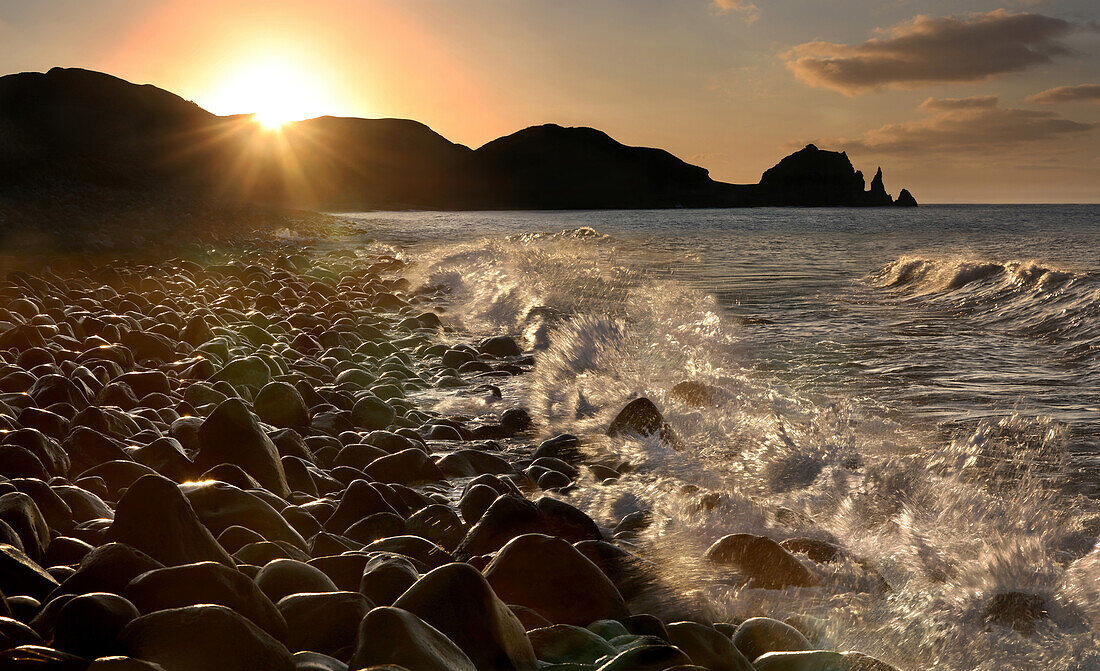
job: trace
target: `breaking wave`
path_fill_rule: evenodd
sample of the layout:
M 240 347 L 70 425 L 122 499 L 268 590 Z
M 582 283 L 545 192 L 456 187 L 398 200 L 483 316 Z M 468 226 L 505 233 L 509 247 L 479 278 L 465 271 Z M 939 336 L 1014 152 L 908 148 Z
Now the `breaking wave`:
M 754 352 L 744 344 L 742 323 L 728 315 L 712 295 L 650 271 L 644 258 L 589 228 L 559 233 L 491 238 L 435 248 L 417 256 L 410 279 L 451 291 L 447 324 L 476 336 L 510 332 L 536 351 L 536 366 L 517 389 L 546 437 L 566 431 L 580 436 L 591 457 L 619 467 L 628 474 L 611 483 L 587 480 L 566 496 L 610 530 L 628 513 L 647 511 L 650 523 L 620 540 L 649 561 L 657 582 L 636 598 L 668 614 L 705 612 L 719 622 L 761 614 L 798 618 L 823 646 L 864 651 L 907 669 L 1100 669 L 1096 640 L 1100 625 L 1100 549 L 1094 548 L 1100 517 L 1093 503 L 1049 484 L 1065 467 L 1065 433 L 1055 421 L 1014 415 L 981 421 L 961 435 L 943 437 L 863 399 L 818 395 L 771 378 L 753 365 Z M 897 300 L 968 311 L 996 325 L 1082 344 L 1099 326 L 1095 277 L 1030 262 L 997 263 L 902 257 L 871 276 L 871 283 Z M 842 549 L 842 560 L 821 565 L 799 556 L 823 578 L 818 587 L 767 590 L 738 587 L 701 559 L 707 547 L 723 535 L 740 532 L 828 541 Z M 655 437 L 611 438 L 603 432 L 616 412 L 637 395 L 653 399 L 678 437 L 679 449 Z M 1042 606 L 1030 633 L 991 620 L 991 602 L 1016 592 Z M 673 391 L 685 380 L 701 385 L 703 401 Z

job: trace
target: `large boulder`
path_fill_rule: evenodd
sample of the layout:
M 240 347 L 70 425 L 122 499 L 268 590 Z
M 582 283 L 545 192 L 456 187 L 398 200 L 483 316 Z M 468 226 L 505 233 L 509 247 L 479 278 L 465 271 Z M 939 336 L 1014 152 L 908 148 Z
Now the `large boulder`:
M 9 596 L 28 596 L 39 600 L 43 599 L 59 586 L 57 580 L 31 559 L 20 549 L 10 544 L 0 543 L 0 593 Z
M 629 616 L 624 600 L 615 586 L 600 569 L 564 540 L 540 534 L 528 534 L 513 539 L 502 548 L 485 570 L 486 578 L 498 596 L 508 603 L 528 607 L 552 623 L 585 626 L 596 620 L 619 619 Z
M 668 624 L 667 629 L 670 642 L 689 656 L 694 663 L 713 671 L 753 671 L 753 665 L 735 646 L 731 639 L 713 628 L 694 622 L 684 622 Z
M 369 559 L 362 571 L 358 591 L 377 605 L 391 605 L 420 578 L 415 566 L 410 559 L 400 555 L 380 553 Z
M 310 418 L 309 411 L 301 395 L 293 385 L 285 382 L 276 381 L 266 384 L 255 397 L 253 404 L 256 413 L 262 421 L 279 428 L 304 428 L 309 426 Z
M 522 625 L 505 603 L 498 598 L 485 578 L 472 566 L 462 563 L 452 563 L 433 570 L 419 580 L 394 603 L 394 607 L 409 611 L 440 631 L 460 647 L 480 671 L 534 671 L 537 667 L 535 655 Z
M 730 534 L 716 541 L 706 552 L 706 558 L 715 563 L 734 567 L 737 572 L 745 578 L 749 587 L 765 589 L 784 589 L 788 587 L 811 587 L 818 584 L 818 578 L 792 555 L 770 538 L 748 534 Z
M 540 661 L 555 664 L 594 664 L 601 658 L 615 655 L 618 651 L 607 640 L 586 628 L 570 625 L 554 625 L 529 631 L 528 636 Z
M 417 671 L 480 671 L 467 655 L 453 642 L 442 633 L 412 613 L 398 608 L 380 607 L 370 611 L 360 624 L 356 649 L 349 665 L 350 669 L 359 669 L 391 666 Z
M 144 552 L 167 566 L 213 561 L 234 567 L 234 562 L 201 522 L 190 504 L 175 483 L 159 475 L 145 475 L 132 484 L 117 505 L 115 518 L 106 539 L 127 544 Z
M 673 445 L 678 445 L 677 437 L 655 404 L 649 398 L 641 397 L 630 402 L 617 414 L 608 427 L 606 432 L 608 436 L 632 435 L 649 436 L 657 433 L 661 439 Z
M 90 592 L 107 592 L 122 595 L 126 586 L 137 576 L 148 571 L 165 567 L 161 563 L 142 552 L 122 543 L 112 542 L 98 547 L 84 556 L 74 573 L 65 579 L 55 591 L 55 595 L 66 594 L 80 594 Z
M 746 620 L 739 626 L 732 638 L 733 645 L 750 661 L 754 661 L 759 657 L 770 652 L 787 652 L 812 650 L 812 645 L 801 632 L 785 622 L 765 617 L 754 617 Z
M 137 576 L 126 587 L 123 593 L 143 614 L 169 609 L 202 604 L 209 604 L 225 606 L 247 618 L 276 639 L 282 641 L 287 639 L 287 624 L 275 605 L 255 584 L 249 577 L 234 568 L 210 561 L 152 570 Z
M 210 605 L 198 605 L 159 611 L 136 618 L 124 628 L 119 637 L 120 647 L 127 655 L 159 664 L 169 671 L 258 671 L 295 671 L 295 664 L 287 648 L 242 616 L 222 606 Z
M 255 584 L 276 604 L 285 596 L 302 593 L 336 592 L 340 591 L 328 576 L 318 569 L 303 562 L 290 559 L 276 559 L 266 564 L 255 577 Z
M 684 652 L 673 646 L 656 644 L 649 645 L 637 645 L 627 648 L 599 667 L 597 671 L 664 671 L 679 667 L 696 668 L 692 664 L 691 660 Z
M 45 518 L 32 497 L 22 492 L 17 491 L 0 495 L 0 522 L 6 523 L 18 536 L 22 543 L 22 549 L 34 562 L 42 562 L 50 540 L 50 530 Z
M 80 595 L 69 600 L 60 608 L 54 621 L 53 645 L 56 649 L 90 659 L 114 653 L 116 638 L 126 625 L 140 615 L 136 607 L 128 600 L 118 595 L 100 592 Z
M 278 602 L 278 608 L 288 626 L 287 646 L 292 652 L 313 651 L 346 660 L 355 648 L 358 625 L 373 605 L 362 595 L 356 592 L 336 591 L 338 592 L 299 593 L 286 596 Z
M 203 524 L 214 534 L 219 534 L 231 526 L 241 526 L 256 532 L 267 540 L 288 542 L 304 551 L 309 545 L 302 537 L 270 503 L 256 495 L 224 482 L 209 481 L 185 484 L 180 488 Z
M 234 464 L 240 467 L 267 489 L 279 496 L 286 497 L 290 492 L 276 447 L 272 441 L 261 429 L 255 418 L 244 402 L 237 398 L 231 398 L 218 405 L 203 423 L 198 433 L 199 450 L 195 457 L 195 467 L 202 472 L 222 463 Z
M 423 450 L 415 448 L 410 448 L 374 460 L 363 470 L 371 477 L 381 482 L 408 485 L 416 485 L 437 482 L 445 479 L 445 475 Z

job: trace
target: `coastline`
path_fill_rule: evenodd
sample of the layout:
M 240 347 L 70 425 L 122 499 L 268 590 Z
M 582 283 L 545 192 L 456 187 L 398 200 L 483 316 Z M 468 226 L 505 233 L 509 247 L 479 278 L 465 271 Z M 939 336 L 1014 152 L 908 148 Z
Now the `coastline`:
M 116 631 L 62 652 L 93 660 L 92 653 L 126 654 L 151 661 L 206 653 L 176 648 L 162 633 L 188 614 L 254 633 L 239 650 L 265 655 L 279 669 L 309 657 L 300 637 L 311 630 L 311 652 L 337 658 L 318 669 L 397 662 L 425 652 L 424 622 L 447 637 L 450 668 L 490 668 L 482 657 L 492 650 L 514 668 L 534 668 L 536 659 L 562 669 L 626 669 L 653 658 L 713 668 L 750 668 L 753 654 L 756 668 L 780 669 L 811 661 L 874 669 L 893 668 L 855 653 L 809 652 L 821 639 L 807 621 L 709 622 L 706 613 L 676 609 L 677 595 L 661 592 L 645 568 L 652 560 L 632 554 L 630 538 L 650 522 L 636 513 L 604 528 L 569 503 L 571 491 L 613 481 L 630 467 L 532 423 L 532 414 L 499 391 L 534 366 L 533 356 L 507 337 L 482 340 L 442 328 L 437 314 L 446 288 L 413 286 L 401 276 L 403 261 L 342 251 L 321 252 L 277 240 L 235 244 L 212 252 L 207 239 L 203 258 L 10 276 L 3 334 L 7 444 L 20 447 L 19 473 L 2 498 L 35 522 L 33 534 L 21 527 L 7 552 L 28 572 L 0 587 L 30 628 L 27 644 L 49 641 L 61 625 L 34 620 L 52 599 L 82 592 L 113 592 L 139 606 L 139 574 L 105 583 L 101 576 L 137 562 L 173 585 L 183 566 L 208 559 L 232 567 L 254 584 L 252 601 L 275 607 L 288 629 L 226 613 L 179 594 L 175 603 L 144 603 Z M 824 542 L 784 547 L 760 536 L 729 536 L 708 550 L 708 560 L 735 581 L 769 589 L 814 584 Z M 607 427 L 608 433 L 675 442 L 656 405 L 637 401 Z M 430 389 L 433 394 L 484 397 L 484 414 L 450 418 L 425 411 L 416 398 Z M 312 607 L 337 608 L 363 625 L 350 633 L 344 620 L 313 617 L 297 591 L 321 592 Z M 386 659 L 371 657 L 385 647 L 371 637 L 374 623 L 405 641 Z M 477 594 L 464 613 L 439 610 L 459 594 Z M 665 603 L 664 621 L 630 605 Z M 685 403 L 705 402 L 706 390 L 683 389 Z M 414 614 L 394 625 L 392 605 Z M 92 609 L 118 606 L 89 595 Z M 256 523 L 257 509 L 280 513 Z

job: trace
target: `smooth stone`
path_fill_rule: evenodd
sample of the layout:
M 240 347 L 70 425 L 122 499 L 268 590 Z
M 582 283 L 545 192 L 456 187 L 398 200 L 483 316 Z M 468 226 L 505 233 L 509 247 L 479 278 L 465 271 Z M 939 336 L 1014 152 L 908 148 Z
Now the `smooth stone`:
M 388 513 L 396 515 L 396 511 L 368 481 L 360 479 L 351 482 L 341 499 L 339 504 L 333 514 L 325 521 L 324 526 L 327 530 L 337 533 L 343 533 L 352 525 L 372 515 L 379 513 Z
M 126 626 L 119 638 L 121 646 L 130 656 L 160 664 L 168 671 L 258 671 L 295 671 L 294 661 L 286 647 L 245 618 L 222 606 L 208 605 L 197 605 L 182 608 L 163 610 L 139 617 Z
M 107 592 L 121 595 L 125 587 L 133 578 L 147 571 L 164 567 L 161 563 L 136 549 L 122 543 L 112 542 L 96 548 L 90 552 L 82 559 L 75 572 L 63 581 L 53 594 L 78 594 L 90 592 Z
M 253 402 L 253 407 L 256 413 L 263 422 L 279 428 L 305 428 L 309 426 L 310 420 L 309 411 L 301 395 L 294 386 L 285 382 L 275 381 L 267 384 L 259 392 Z
M 256 585 L 250 578 L 236 569 L 214 562 L 202 562 L 153 570 L 135 577 L 122 592 L 143 614 L 164 610 L 202 604 L 210 604 L 224 606 L 245 617 L 279 641 L 287 638 L 287 624 L 275 605 Z
M 417 536 L 401 535 L 375 541 L 364 548 L 365 553 L 379 551 L 400 554 L 411 558 L 430 568 L 436 568 L 454 561 L 454 557 L 442 548 L 428 540 Z
M 491 668 L 504 667 L 479 667 L 447 636 L 414 614 L 402 609 L 390 607 L 379 607 L 370 611 L 360 624 L 356 651 L 350 661 L 349 668 L 356 669 L 379 667 L 389 665 L 414 671 L 486 671 Z
M 41 562 L 45 555 L 50 539 L 50 530 L 44 516 L 33 499 L 25 493 L 16 491 L 0 495 L 0 520 L 8 525 L 18 536 L 21 541 L 23 550 L 32 561 Z
M 416 567 L 407 557 L 383 553 L 370 558 L 362 570 L 358 591 L 377 605 L 391 605 L 417 581 L 420 577 Z
M 354 649 L 359 623 L 374 605 L 361 594 L 356 592 L 337 591 L 333 592 L 291 594 L 281 599 L 276 606 L 288 625 L 288 634 L 285 642 L 290 652 L 313 651 L 339 658 L 348 658 Z
M 409 611 L 440 631 L 464 651 L 478 669 L 485 670 L 492 669 L 531 671 L 537 670 L 537 662 L 530 642 L 522 625 L 505 603 L 498 598 L 484 576 L 468 564 L 454 563 L 437 568 L 421 578 L 394 603 L 394 607 Z
M 20 549 L 9 544 L 0 544 L 0 593 L 8 597 L 19 595 L 29 596 L 39 600 L 45 597 L 55 590 L 59 584 L 57 580 L 44 569 L 32 560 Z
M 413 514 L 405 521 L 406 534 L 424 538 L 446 549 L 454 549 L 464 536 L 466 529 L 460 518 L 448 505 L 434 504 L 424 507 Z
M 422 450 L 414 448 L 410 448 L 376 459 L 364 469 L 365 473 L 378 481 L 386 483 L 395 483 L 407 485 L 416 485 L 437 482 L 445 479 L 445 475 L 433 461 Z
M 52 644 L 56 649 L 90 659 L 114 653 L 116 639 L 125 626 L 140 615 L 138 609 L 128 600 L 115 594 L 99 592 L 80 595 L 68 600 L 60 609 L 54 622 Z
M 747 620 L 739 626 L 732 639 L 733 643 L 746 659 L 754 662 L 759 657 L 770 652 L 786 652 L 811 650 L 812 646 L 808 639 L 799 631 L 790 625 L 775 619 L 763 617 L 755 617 Z
M 552 623 L 585 626 L 594 621 L 606 619 L 621 619 L 629 616 L 624 600 L 611 580 L 595 565 L 565 540 L 540 534 L 527 534 L 513 539 L 502 548 L 484 571 L 486 578 L 498 596 L 508 603 L 522 605 L 534 610 Z
M 818 584 L 818 579 L 800 562 L 773 540 L 767 537 L 748 534 L 730 534 L 716 541 L 706 552 L 706 558 L 715 563 L 734 566 L 738 572 L 750 580 L 749 587 L 765 589 L 784 589 L 788 587 L 811 587 Z
M 230 463 L 241 467 L 267 489 L 279 496 L 285 497 L 290 493 L 275 444 L 261 429 L 252 413 L 240 399 L 231 398 L 218 405 L 202 424 L 198 434 L 199 450 L 195 457 L 196 468 L 203 471 L 223 463 Z
M 367 395 L 359 399 L 352 408 L 352 420 L 356 427 L 372 431 L 385 429 L 393 423 L 396 415 L 394 408 L 381 399 L 372 395 Z
M 320 570 L 303 562 L 290 559 L 277 559 L 265 564 L 255 579 L 255 584 L 275 603 L 286 596 L 300 593 L 339 592 L 339 588 Z
M 618 651 L 602 637 L 582 627 L 558 624 L 548 627 L 527 631 L 537 657 L 540 661 L 555 664 L 573 663 L 578 664 L 594 664 L 600 659 L 606 656 L 614 656 Z
M 694 663 L 713 671 L 754 671 L 751 662 L 740 652 L 731 639 L 713 628 L 694 622 L 684 622 L 667 624 L 667 630 L 670 642 L 689 656 Z
M 270 381 L 271 370 L 262 358 L 255 356 L 250 356 L 231 361 L 220 369 L 213 377 L 211 381 L 224 381 L 236 387 L 247 385 L 260 389 Z
M 133 484 L 118 503 L 115 518 L 107 535 L 107 540 L 121 542 L 142 551 L 167 566 L 179 565 L 205 561 L 214 561 L 229 566 L 235 566 L 231 558 L 201 522 L 188 501 L 175 483 L 160 475 L 146 475 Z
M 599 667 L 597 671 L 665 671 L 677 666 L 689 666 L 693 663 L 684 652 L 675 647 L 668 645 L 638 645 L 625 650 Z
M 25 623 L 6 616 L 0 616 L 0 650 L 5 650 L 24 645 L 30 645 L 43 646 L 44 642 L 41 636 Z
M 678 445 L 677 437 L 653 402 L 649 398 L 640 397 L 630 402 L 617 414 L 608 427 L 606 432 L 608 436 L 634 435 L 647 436 L 658 434 L 661 439 L 673 445 Z
M 304 551 L 308 546 L 306 541 L 279 513 L 270 503 L 251 492 L 247 492 L 227 483 L 214 481 L 182 484 L 180 488 L 203 524 L 214 534 L 219 534 L 231 526 L 242 526 L 257 532 L 267 540 L 288 542 Z
M 406 534 L 406 524 L 404 519 L 393 513 L 381 512 L 372 514 L 347 528 L 342 535 L 347 538 L 365 545 L 380 539 Z

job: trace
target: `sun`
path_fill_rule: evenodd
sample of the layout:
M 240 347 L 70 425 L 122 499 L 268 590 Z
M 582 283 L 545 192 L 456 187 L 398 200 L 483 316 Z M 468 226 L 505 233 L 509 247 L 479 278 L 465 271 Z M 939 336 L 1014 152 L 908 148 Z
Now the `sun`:
M 320 76 L 287 59 L 269 56 L 256 58 L 228 71 L 220 83 L 205 100 L 207 108 L 218 114 L 252 114 L 254 119 L 262 128 L 273 131 L 290 122 L 334 113 L 333 98 Z

